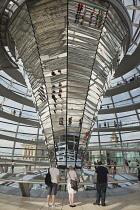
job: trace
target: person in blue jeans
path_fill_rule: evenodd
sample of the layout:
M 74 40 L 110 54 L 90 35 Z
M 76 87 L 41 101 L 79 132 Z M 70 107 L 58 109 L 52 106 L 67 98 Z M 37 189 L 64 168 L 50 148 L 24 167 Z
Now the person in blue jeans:
M 98 167 L 96 169 L 94 176 L 94 180 L 97 181 L 97 186 L 96 184 L 97 192 L 97 198 L 95 203 L 92 204 L 96 205 L 100 205 L 100 197 L 101 199 L 101 205 L 103 206 L 107 205 L 105 204 L 106 192 L 106 191 L 108 183 L 108 169 L 102 165 L 102 161 L 99 161 L 98 163 Z M 102 194 L 102 198 L 101 196 Z

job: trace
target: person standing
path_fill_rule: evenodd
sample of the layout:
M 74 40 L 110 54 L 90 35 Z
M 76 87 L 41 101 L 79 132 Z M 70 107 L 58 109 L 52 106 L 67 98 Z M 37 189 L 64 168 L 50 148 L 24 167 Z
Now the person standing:
M 49 202 L 50 204 L 50 197 L 52 194 L 52 207 L 56 207 L 55 202 L 56 195 L 57 193 L 57 189 L 59 182 L 60 178 L 59 173 L 59 171 L 56 167 L 56 163 L 52 163 L 50 170 L 51 180 L 52 183 L 49 187 L 48 185 L 48 190 L 47 203 L 47 207 L 50 207 Z
M 14 173 L 15 162 L 16 161 L 12 160 L 12 164 L 11 169 L 12 169 L 12 173 Z
M 68 125 L 72 125 L 72 117 L 69 117 L 68 121 Z
M 129 171 L 129 164 L 127 160 L 125 160 L 125 165 L 126 173 L 130 172 Z
M 108 182 L 108 169 L 102 165 L 102 161 L 99 161 L 98 163 L 98 167 L 96 169 L 94 176 L 94 180 L 97 181 L 97 196 L 96 203 L 92 203 L 95 205 L 100 205 L 100 201 L 101 193 L 102 193 L 101 205 L 103 206 L 107 205 L 105 204 L 106 190 Z
M 76 205 L 74 203 L 74 193 L 76 193 L 76 191 L 71 188 L 70 180 L 77 180 L 77 176 L 75 171 L 74 170 L 72 166 L 69 166 L 69 170 L 67 174 L 67 187 L 69 195 L 69 206 L 72 207 L 76 207 Z

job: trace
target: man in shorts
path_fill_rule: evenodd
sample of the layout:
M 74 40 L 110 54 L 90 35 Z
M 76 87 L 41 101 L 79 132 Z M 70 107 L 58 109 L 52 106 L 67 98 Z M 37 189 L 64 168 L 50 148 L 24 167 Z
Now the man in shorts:
M 48 185 L 48 191 L 47 202 L 47 206 L 50 207 L 49 202 L 50 204 L 50 197 L 52 194 L 52 207 L 56 207 L 55 202 L 56 195 L 57 193 L 57 189 L 59 182 L 60 178 L 59 173 L 59 171 L 56 167 L 56 163 L 52 163 L 50 170 L 51 180 L 52 183 L 49 187 Z

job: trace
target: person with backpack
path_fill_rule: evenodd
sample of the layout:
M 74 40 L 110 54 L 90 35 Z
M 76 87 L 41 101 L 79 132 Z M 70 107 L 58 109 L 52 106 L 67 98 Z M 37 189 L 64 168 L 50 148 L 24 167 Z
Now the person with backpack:
M 60 178 L 59 173 L 59 171 L 56 167 L 56 163 L 52 163 L 47 175 L 45 176 L 48 177 L 49 177 L 49 173 L 51 178 L 51 184 L 49 180 L 48 184 L 45 179 L 45 183 L 48 185 L 48 189 L 47 202 L 47 207 L 56 207 L 55 202 L 57 191 L 58 186 Z M 50 198 L 52 194 L 52 206 L 50 206 Z

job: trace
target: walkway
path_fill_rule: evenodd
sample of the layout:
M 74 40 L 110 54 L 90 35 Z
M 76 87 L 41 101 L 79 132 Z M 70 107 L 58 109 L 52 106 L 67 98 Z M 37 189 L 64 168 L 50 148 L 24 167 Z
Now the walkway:
M 28 119 L 23 117 L 16 116 L 5 112 L 4 111 L 0 111 L 0 117 L 13 121 L 21 123 L 28 125 L 31 125 L 37 127 L 41 127 L 39 122 L 35 121 L 31 119 L 31 121 L 28 117 Z M 29 115 L 30 117 L 30 114 Z
M 140 103 L 134 103 L 136 104 L 132 104 L 118 107 L 106 109 L 103 108 L 99 110 L 98 114 L 105 114 L 118 113 L 123 112 L 130 111 L 134 110 L 139 109 L 140 105 Z
M 139 88 L 140 80 L 140 78 L 138 78 L 126 84 L 123 84 L 107 90 L 105 94 L 105 96 L 112 96 L 126 92 L 134 89 Z
M 112 210 L 139 210 L 140 204 L 140 189 L 138 185 L 139 184 L 134 184 L 133 186 L 124 188 L 113 189 L 107 190 L 107 197 L 106 202 L 107 206 L 106 207 L 98 206 L 93 206 L 93 202 L 95 202 L 95 197 L 96 191 L 88 191 L 80 192 L 76 193 L 75 198 L 75 203 L 77 206 L 73 209 L 78 210 L 90 210 L 92 209 L 97 210 L 101 209 Z M 32 191 L 31 196 L 32 197 L 21 197 L 20 193 L 21 192 L 16 189 L 17 190 L 12 190 L 12 188 L 0 186 L 0 210 L 37 210 L 41 209 L 42 210 L 52 209 L 54 208 L 48 208 L 46 205 L 46 198 L 47 194 L 46 191 L 41 190 L 43 191 L 36 190 Z M 67 210 L 71 209 L 68 204 L 68 196 L 67 192 L 59 192 L 57 196 L 56 202 L 57 206 L 55 209 Z M 6 188 L 10 190 L 7 191 Z M 6 194 L 9 193 L 11 194 Z
M 132 55 L 125 55 L 123 59 L 118 67 L 117 71 L 115 73 L 115 78 L 116 78 L 125 74 L 133 69 L 139 64 L 140 60 L 139 61 L 140 47 L 140 43 L 139 45 Z
M 0 91 L 1 89 L 0 95 L 7 98 L 15 101 L 22 104 L 32 107 L 34 107 L 34 105 L 32 101 L 19 95 L 15 93 L 11 90 L 6 88 L 2 85 L 0 83 Z

